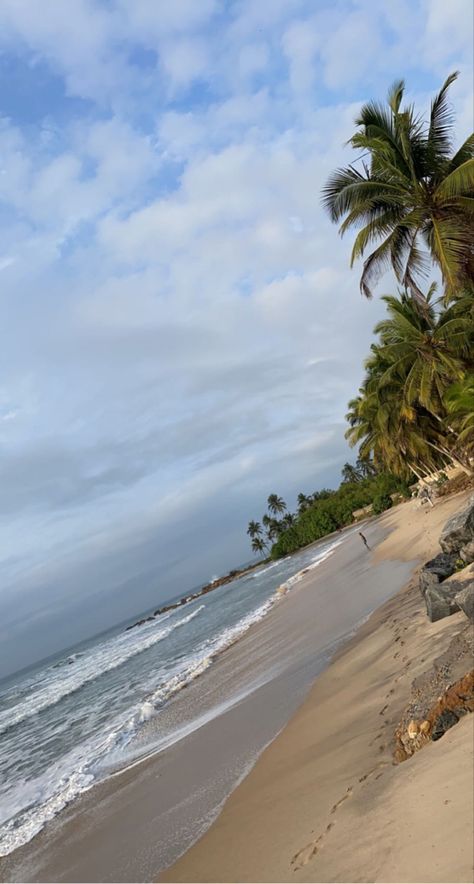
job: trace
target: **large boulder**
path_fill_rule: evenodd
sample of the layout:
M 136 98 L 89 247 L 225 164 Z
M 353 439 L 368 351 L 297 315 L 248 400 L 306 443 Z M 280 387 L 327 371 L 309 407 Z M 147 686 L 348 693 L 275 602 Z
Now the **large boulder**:
M 459 554 L 460 558 L 466 563 L 474 563 L 474 539 L 460 548 Z
M 454 601 L 462 611 L 463 611 L 470 621 L 474 623 L 474 580 L 465 585 L 454 597 Z
M 455 612 L 459 611 L 459 607 L 455 600 L 455 596 L 458 590 L 445 591 L 444 585 L 440 584 L 436 587 L 428 587 L 425 592 L 424 597 L 428 618 L 432 623 L 449 616 Z
M 444 553 L 458 553 L 460 549 L 474 540 L 474 499 L 471 498 L 469 505 L 463 510 L 450 518 L 444 527 L 440 539 L 440 545 Z
M 456 569 L 456 563 L 457 557 L 453 554 L 441 553 L 424 565 L 420 573 L 419 582 L 420 590 L 423 596 L 429 587 L 433 588 L 442 581 L 453 574 Z

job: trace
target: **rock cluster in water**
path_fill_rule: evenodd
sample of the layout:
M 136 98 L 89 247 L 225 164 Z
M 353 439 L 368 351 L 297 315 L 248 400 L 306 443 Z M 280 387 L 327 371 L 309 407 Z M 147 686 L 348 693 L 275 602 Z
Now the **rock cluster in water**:
M 260 566 L 262 563 L 260 562 L 255 565 L 251 565 L 245 568 L 232 570 L 226 575 L 216 579 L 207 584 L 198 591 L 182 598 L 175 602 L 171 603 L 159 608 L 146 618 L 142 618 L 126 627 L 126 631 L 142 625 L 171 610 L 173 610 L 191 601 L 200 597 L 213 590 L 238 578 Z

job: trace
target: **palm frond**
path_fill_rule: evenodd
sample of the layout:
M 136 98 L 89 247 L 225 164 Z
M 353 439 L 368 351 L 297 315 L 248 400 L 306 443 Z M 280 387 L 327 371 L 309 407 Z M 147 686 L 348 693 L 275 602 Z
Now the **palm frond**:
M 436 190 L 435 195 L 437 201 L 448 200 L 454 197 L 465 196 L 471 196 L 474 190 L 474 157 L 466 161 L 455 169 L 441 181 Z
M 429 169 L 441 159 L 447 158 L 452 148 L 452 141 L 451 132 L 453 121 L 453 112 L 448 102 L 447 95 L 450 86 L 457 79 L 459 72 L 455 72 L 449 75 L 438 94 L 434 98 L 431 105 L 430 120 L 427 142 L 427 164 Z
M 389 267 L 391 259 L 391 245 L 393 234 L 390 234 L 381 244 L 366 260 L 363 266 L 363 270 L 360 282 L 360 289 L 362 294 L 369 299 L 372 297 L 372 288 L 374 284 Z
M 388 104 L 392 111 L 394 115 L 398 114 L 400 106 L 403 96 L 405 88 L 405 81 L 401 79 L 394 82 L 389 90 L 388 94 L 387 99 Z
M 474 133 L 471 133 L 449 162 L 448 171 L 449 172 L 453 171 L 470 159 L 474 156 Z

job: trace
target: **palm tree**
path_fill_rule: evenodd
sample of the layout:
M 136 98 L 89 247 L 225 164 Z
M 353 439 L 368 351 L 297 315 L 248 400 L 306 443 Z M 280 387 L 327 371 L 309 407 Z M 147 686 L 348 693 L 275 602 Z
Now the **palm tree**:
M 424 475 L 428 475 L 440 465 L 445 466 L 442 453 L 429 445 L 431 439 L 434 446 L 444 442 L 444 437 L 435 425 L 434 419 L 426 415 L 421 416 L 416 410 L 405 406 L 399 391 L 397 395 L 393 388 L 387 393 L 380 395 L 376 386 L 376 379 L 372 378 L 361 387 L 358 397 L 349 403 L 349 412 L 346 416 L 350 426 L 346 433 L 346 437 L 352 446 L 358 444 L 361 456 L 372 458 L 376 466 L 408 479 L 411 471 L 419 478 Z
M 254 537 L 252 540 L 252 550 L 255 554 L 259 554 L 264 553 L 266 549 L 266 545 L 262 539 L 258 537 Z
M 342 469 L 342 479 L 344 483 L 348 483 L 359 482 L 362 477 L 359 471 L 351 464 L 347 462 L 344 465 Z
M 261 535 L 262 533 L 262 528 L 259 522 L 255 521 L 256 520 L 251 520 L 248 525 L 247 533 L 252 539 Z
M 460 446 L 464 448 L 470 455 L 474 454 L 474 374 L 472 373 L 467 375 L 461 380 L 449 387 L 445 395 L 445 402 L 447 409 L 450 423 L 454 425 L 459 434 L 458 438 Z
M 361 476 L 365 479 L 375 477 L 377 474 L 377 470 L 373 463 L 370 459 L 358 457 L 356 463 L 356 468 Z
M 297 496 L 298 510 L 300 513 L 306 510 L 310 504 L 310 498 L 301 491 Z
M 432 304 L 429 297 L 424 312 L 418 311 L 411 300 L 402 294 L 399 299 L 392 296 L 383 297 L 387 305 L 388 318 L 378 323 L 374 331 L 380 338 L 380 347 L 373 350 L 376 361 L 381 356 L 387 367 L 379 379 L 379 388 L 403 378 L 401 390 L 405 404 L 411 406 L 418 404 L 440 419 L 444 414 L 443 397 L 448 385 L 463 376 L 467 359 L 472 358 L 474 339 L 474 316 L 472 316 L 473 303 L 470 298 L 459 299 L 447 309 L 436 313 L 437 304 Z
M 286 508 L 286 504 L 283 499 L 276 494 L 270 494 L 267 501 L 269 512 L 275 515 L 285 512 Z
M 358 158 L 359 167 L 351 165 L 332 174 L 323 190 L 323 203 L 335 223 L 345 218 L 339 232 L 343 235 L 350 227 L 360 227 L 352 250 L 351 265 L 365 254 L 369 246 L 379 243 L 364 261 L 360 287 L 364 296 L 371 297 L 374 284 L 382 273 L 391 266 L 397 279 L 418 303 L 425 304 L 419 281 L 427 274 L 430 257 L 440 268 L 447 293 L 451 295 L 463 282 L 474 282 L 474 252 L 472 246 L 472 222 L 474 214 L 474 133 L 455 152 L 452 146 L 452 114 L 448 101 L 448 89 L 459 74 L 454 73 L 449 76 L 432 102 L 428 123 L 415 114 L 413 105 L 401 108 L 405 85 L 403 80 L 394 83 L 388 95 L 388 107 L 373 101 L 363 106 L 355 122 L 359 129 L 348 143 L 356 150 L 364 152 Z
M 454 460 L 469 473 L 470 467 L 459 446 L 457 437 L 446 418 L 445 393 L 453 381 L 462 379 L 467 366 L 472 365 L 474 346 L 474 305 L 469 297 L 459 297 L 448 309 L 440 309 L 440 304 L 427 301 L 425 310 L 421 313 L 407 295 L 402 294 L 400 298 L 386 297 L 389 316 L 375 327 L 380 341 L 372 345 L 370 358 L 366 361 L 367 373 L 357 398 L 351 401 L 347 418 L 350 425 L 346 435 L 351 444 L 360 444 L 360 457 L 373 459 L 375 466 L 381 465 L 400 475 L 406 475 L 407 468 L 420 477 Z

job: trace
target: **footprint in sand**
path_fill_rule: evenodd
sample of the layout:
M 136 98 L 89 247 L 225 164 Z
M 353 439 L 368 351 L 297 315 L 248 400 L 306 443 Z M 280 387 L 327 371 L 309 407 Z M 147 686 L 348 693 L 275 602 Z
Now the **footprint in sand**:
M 330 812 L 332 814 L 334 814 L 340 805 L 345 801 L 351 796 L 353 791 L 353 787 L 351 785 L 347 790 L 346 794 L 334 804 Z
M 312 840 L 294 855 L 290 863 L 291 870 L 295 872 L 307 865 L 318 853 L 326 837 L 335 825 L 335 820 L 328 823 L 324 831 L 317 838 Z M 379 769 L 386 766 L 389 762 L 380 762 L 359 779 L 359 784 L 365 783 L 372 775 L 377 773 L 375 779 L 379 779 L 382 775 L 384 771 Z M 346 800 L 352 796 L 354 788 L 353 786 L 349 786 L 345 794 L 335 803 L 330 811 L 331 815 L 335 814 L 338 809 Z M 381 751 L 386 747 L 380 746 Z
M 335 822 L 330 822 L 323 833 L 316 839 L 312 841 L 307 845 L 295 854 L 290 864 L 292 871 L 296 872 L 307 864 L 317 853 L 323 840 L 334 826 Z
M 361 784 L 365 782 L 375 773 L 379 771 L 380 767 L 385 767 L 389 762 L 380 762 L 375 766 L 361 777 L 359 779 L 359 783 Z M 377 779 L 382 775 L 383 771 L 381 771 L 376 778 Z M 385 745 L 380 747 L 381 750 L 385 748 Z

